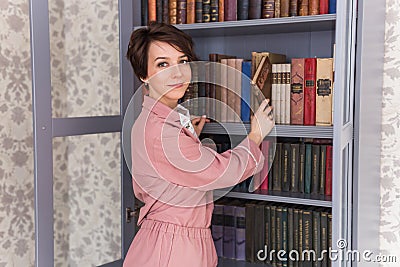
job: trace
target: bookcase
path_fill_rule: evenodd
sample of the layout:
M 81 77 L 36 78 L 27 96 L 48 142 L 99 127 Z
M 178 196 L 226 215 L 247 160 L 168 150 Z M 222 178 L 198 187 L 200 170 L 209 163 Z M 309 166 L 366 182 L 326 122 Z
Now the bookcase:
M 175 26 L 193 37 L 195 42 L 195 51 L 201 60 L 208 60 L 209 53 L 216 53 L 234 55 L 243 58 L 249 58 L 252 51 L 268 51 L 286 55 L 288 61 L 292 58 L 333 57 L 333 44 L 335 44 L 334 66 L 335 71 L 334 75 L 333 126 L 327 127 L 318 126 L 276 125 L 276 137 L 325 138 L 332 139 L 333 147 L 333 173 L 332 200 L 293 197 L 282 194 L 260 194 L 237 192 L 230 192 L 224 197 L 278 203 L 330 208 L 332 212 L 332 249 L 339 249 L 336 240 L 346 239 L 348 250 L 352 245 L 352 212 L 351 208 L 352 196 L 353 119 L 355 44 L 357 1 L 353 0 L 341 0 L 337 2 L 336 14 L 332 14 L 265 19 L 186 24 L 179 24 Z M 220 259 L 219 266 L 266 266 L 260 264 L 224 259 Z M 213 135 L 223 134 L 223 127 L 216 123 L 210 123 L 205 126 L 203 133 Z M 135 1 L 133 10 L 134 26 L 141 26 L 141 10 L 140 1 Z M 231 133 L 240 132 L 235 123 L 227 123 L 223 126 Z M 331 266 L 348 266 L 345 261 L 334 261 Z M 136 79 L 134 88 L 139 88 L 140 82 Z M 250 125 L 246 125 L 246 129 L 250 130 Z

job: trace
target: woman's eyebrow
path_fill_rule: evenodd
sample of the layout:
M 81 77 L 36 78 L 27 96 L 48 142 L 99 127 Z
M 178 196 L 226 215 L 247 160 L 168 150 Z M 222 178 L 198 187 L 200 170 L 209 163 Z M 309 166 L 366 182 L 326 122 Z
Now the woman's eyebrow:
M 166 59 L 171 59 L 168 57 L 163 56 L 155 58 L 154 62 L 155 61 L 161 59 L 165 60 Z M 178 58 L 183 58 L 188 57 L 188 56 L 184 54 L 185 55 L 182 55 Z

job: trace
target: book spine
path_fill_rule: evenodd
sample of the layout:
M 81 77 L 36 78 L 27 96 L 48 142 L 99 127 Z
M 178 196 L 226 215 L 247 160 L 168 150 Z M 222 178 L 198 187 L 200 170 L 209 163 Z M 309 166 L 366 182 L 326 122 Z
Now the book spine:
M 326 150 L 326 166 L 325 171 L 326 169 L 325 178 L 325 195 L 328 196 L 332 196 L 332 165 L 333 161 L 332 154 L 333 147 L 331 145 L 327 145 Z
M 299 144 L 299 181 L 299 191 L 300 193 L 304 193 L 305 187 L 305 148 L 305 144 L 303 143 L 301 144 Z
M 268 165 L 269 170 L 268 177 L 268 190 L 272 190 L 273 188 L 273 165 L 275 154 L 275 143 L 274 141 L 270 141 L 269 151 L 268 154 L 269 158 Z
M 332 214 L 328 214 L 328 246 L 332 246 Z M 330 266 L 331 266 L 331 259 L 332 258 L 328 257 L 328 261 L 327 265 Z
M 325 126 L 332 126 L 332 103 L 333 65 L 333 58 L 317 58 L 316 77 L 316 87 L 317 85 L 316 94 L 316 125 Z
M 303 249 L 304 232 L 303 231 L 303 210 L 300 209 L 298 213 L 298 230 L 299 232 L 298 245 L 297 249 L 300 255 L 302 255 Z M 303 261 L 298 262 L 298 264 L 301 267 L 303 267 Z
M 224 7 L 225 1 L 223 0 L 219 0 L 219 8 L 218 10 L 219 14 L 218 19 L 219 17 L 219 22 L 223 22 L 224 20 Z
M 328 223 L 327 212 L 323 212 L 325 211 L 321 212 L 321 250 L 329 251 L 328 238 Z M 328 252 L 321 256 L 323 256 L 321 263 L 321 267 L 328 267 Z
M 319 193 L 320 195 L 324 195 L 325 193 L 325 186 L 326 176 L 325 178 L 326 170 L 326 150 L 327 146 L 325 145 L 321 145 L 320 148 L 320 158 L 319 177 Z
M 276 86 L 277 90 L 275 91 L 277 92 L 276 96 L 276 100 L 277 100 L 275 104 L 276 105 L 274 111 L 275 116 L 275 120 L 276 124 L 281 124 L 281 108 L 282 98 L 281 96 L 282 92 L 281 88 L 282 80 L 282 75 L 281 64 L 277 64 L 277 81 Z
M 242 65 L 243 59 L 239 58 L 235 59 L 234 58 L 235 66 L 234 75 L 235 79 L 234 94 L 235 99 L 234 114 L 234 122 L 241 122 L 240 116 L 241 112 L 241 94 L 242 74 Z
M 282 250 L 283 248 L 283 239 L 282 232 L 283 234 L 282 227 L 282 207 L 280 206 L 279 205 L 276 209 L 276 249 L 278 250 Z M 277 262 L 276 266 L 282 267 L 282 263 L 278 258 Z
M 237 19 L 237 0 L 226 0 L 224 6 L 224 21 L 236 21 Z
M 280 17 L 288 17 L 289 15 L 289 0 L 281 0 L 280 3 Z
M 251 62 L 249 61 L 243 61 L 242 64 L 242 71 L 244 76 L 242 78 L 242 82 L 241 95 L 242 93 L 241 102 L 241 120 L 244 122 L 250 122 L 250 98 L 251 90 L 250 86 L 251 68 Z
M 311 193 L 311 189 L 312 173 L 311 171 L 312 167 L 312 145 L 307 143 L 306 145 L 305 143 L 305 167 L 304 186 L 304 193 L 309 194 Z
M 334 0 L 329 0 L 329 11 L 328 9 L 329 14 L 335 14 L 336 12 L 336 2 L 338 1 Z
M 148 0 L 148 18 L 149 22 L 152 21 L 156 21 L 157 19 L 157 15 L 156 0 Z
M 257 204 L 256 206 L 255 204 L 255 230 L 254 234 L 255 248 L 255 255 L 257 255 L 258 250 L 264 250 L 265 242 L 265 216 L 264 212 L 265 210 L 265 206 L 261 204 Z M 257 263 L 263 263 L 263 261 L 259 260 L 259 258 L 255 256 L 255 261 Z
M 223 237 L 224 221 L 223 208 L 224 206 L 220 204 L 215 204 L 214 207 L 212 218 L 212 235 L 217 254 L 218 258 L 223 256 Z
M 169 23 L 172 24 L 176 24 L 177 22 L 177 0 L 169 0 Z
M 262 0 L 248 0 L 249 7 L 248 8 L 248 19 L 259 19 L 261 18 L 262 10 Z
M 200 23 L 203 22 L 203 0 L 195 0 L 195 21 L 196 23 Z
M 315 210 L 311 212 L 313 213 L 312 214 L 313 224 L 312 222 L 313 228 L 312 238 L 313 240 L 312 247 L 315 252 L 316 256 L 316 260 L 314 261 L 313 262 L 313 267 L 321 267 L 321 261 L 317 260 L 320 258 L 321 254 L 321 219 L 320 212 Z
M 316 105 L 315 107 L 316 95 L 316 58 L 305 58 L 305 77 L 304 100 L 304 125 L 315 125 L 316 117 L 315 111 Z
M 285 64 L 281 64 L 281 78 L 280 89 L 281 93 L 280 98 L 280 122 L 281 124 L 285 124 L 286 112 L 286 102 L 285 104 L 286 96 L 286 73 Z
M 286 77 L 285 84 L 285 98 L 284 102 L 285 104 L 285 118 L 284 123 L 286 124 L 290 124 L 290 118 L 291 94 L 291 74 L 290 69 L 291 71 L 291 65 L 289 64 L 284 64 L 285 68 Z
M 303 210 L 303 251 L 305 250 L 310 251 L 312 248 L 312 241 L 313 243 L 312 234 L 313 229 L 312 222 L 312 212 L 308 210 Z M 305 256 L 303 263 L 303 267 L 311 267 L 311 254 L 309 254 Z M 306 257 L 309 256 L 310 258 Z
M 211 0 L 210 6 L 211 4 L 210 21 L 213 22 L 218 22 L 219 20 L 219 0 Z
M 308 13 L 309 7 L 309 3 L 308 1 L 310 0 L 299 0 L 299 16 L 307 16 L 310 14 Z
M 237 16 L 237 20 L 245 20 L 249 19 L 249 5 L 251 4 L 248 2 L 253 0 L 238 0 L 237 3 L 237 10 L 238 8 Z
M 169 1 L 167 0 L 162 0 L 162 22 L 166 24 L 169 24 Z
M 156 0 L 156 20 L 159 24 L 160 23 L 162 22 L 162 16 L 163 12 L 162 7 L 162 0 Z
M 141 0 L 141 25 L 143 26 L 147 25 L 149 20 L 148 17 L 148 1 L 146 0 Z
M 221 93 L 221 122 L 227 122 L 227 113 L 228 107 L 227 109 L 228 103 L 228 88 L 227 90 L 228 85 L 228 81 L 227 77 L 228 73 L 228 66 L 227 59 L 221 59 L 221 89 L 220 87 Z
M 320 0 L 319 4 L 320 10 L 319 9 L 319 14 L 328 14 L 329 10 L 329 0 Z
M 189 24 L 195 23 L 195 0 L 187 0 L 187 14 L 186 23 Z
M 262 11 L 262 18 L 274 18 L 275 6 L 275 0 L 263 0 Z
M 294 208 L 287 208 L 287 236 L 288 238 L 286 255 L 287 259 L 287 266 L 289 267 L 293 267 L 294 265 L 293 261 L 290 259 L 288 255 L 290 252 L 295 250 L 294 241 L 295 237 L 294 222 Z
M 235 73 L 236 75 L 235 66 L 236 64 L 234 59 L 228 58 L 230 59 L 227 59 L 228 68 L 227 73 L 227 100 L 228 104 L 227 111 L 227 122 L 235 122 L 235 109 L 236 99 L 235 94 L 236 80 Z
M 314 194 L 319 194 L 319 178 L 320 170 L 319 172 L 320 162 L 320 145 L 312 145 L 312 166 L 311 170 L 312 174 L 311 189 L 311 193 Z
M 245 249 L 246 261 L 253 262 L 255 261 L 255 251 L 254 244 L 255 224 L 255 205 L 253 204 L 246 204 L 245 208 L 246 216 L 246 220 L 245 222 L 246 226 L 245 231 L 246 237 Z
M 279 249 L 277 246 L 277 238 L 276 219 L 276 209 L 277 207 L 273 205 L 271 205 L 270 208 L 271 216 L 270 220 L 271 226 L 271 250 L 273 250 L 278 251 Z M 273 256 L 270 260 L 270 264 L 271 262 L 273 266 L 276 266 L 277 260 L 275 255 L 271 255 Z
M 321 0 L 309 0 L 309 15 L 319 15 L 319 1 Z
M 294 207 L 293 216 L 293 250 L 296 250 L 299 254 L 300 255 L 301 250 L 299 250 L 299 240 L 300 236 L 299 227 L 299 209 L 295 208 Z M 299 263 L 296 259 L 294 262 L 293 260 L 293 267 L 299 267 Z
M 282 143 L 276 143 L 276 147 L 275 156 L 273 164 L 273 190 L 276 191 L 281 191 L 281 167 L 281 159 Z
M 286 256 L 288 252 L 288 238 L 289 240 L 288 231 L 288 208 L 286 207 L 282 207 L 282 222 L 281 220 L 282 226 L 281 225 L 282 233 L 282 250 L 285 251 L 286 255 L 285 253 Z M 287 257 L 284 257 L 282 261 L 282 267 L 288 267 Z M 291 236 L 290 239 L 292 238 Z
M 186 4 L 187 4 L 186 0 L 178 0 L 177 3 L 177 24 L 186 24 L 186 18 L 187 14 L 186 13 Z
M 273 112 L 275 119 L 276 122 L 276 111 L 277 93 L 277 64 L 272 64 L 272 78 L 271 95 L 271 104 L 274 109 Z
M 304 120 L 304 111 L 303 107 L 304 105 L 304 58 L 293 58 L 291 65 L 291 84 L 290 119 L 290 123 L 294 125 L 302 125 Z
M 223 253 L 224 257 L 232 259 L 235 259 L 236 255 L 235 254 L 236 230 L 235 211 L 235 206 L 228 205 L 224 205 L 224 226 L 223 247 Z
M 268 163 L 269 159 L 269 154 L 268 156 L 269 151 L 270 141 L 268 140 L 263 140 L 261 144 L 261 149 L 262 153 L 264 156 L 264 164 L 262 169 L 260 173 L 261 182 L 260 189 L 263 190 L 268 190 L 268 175 L 269 165 Z
M 281 0 L 275 0 L 274 9 L 275 7 L 274 12 L 274 16 L 275 18 L 279 18 L 280 17 L 280 13 L 281 7 L 280 8 Z
M 265 226 L 265 244 L 270 251 L 271 248 L 271 237 L 272 239 L 271 232 L 271 210 L 269 205 L 265 205 L 264 216 L 265 214 L 265 220 L 264 218 Z M 267 256 L 266 261 L 266 263 L 270 263 L 270 259 L 269 255 L 265 255 Z
M 243 206 L 236 206 L 235 208 L 236 228 L 236 240 L 235 251 L 236 259 L 239 260 L 245 260 L 245 253 L 246 233 L 246 218 L 245 207 Z
M 289 16 L 297 16 L 298 14 L 298 0 L 290 0 L 289 7 Z
M 290 144 L 291 148 L 291 153 L 290 151 L 291 159 L 291 170 L 290 187 L 290 191 L 295 193 L 299 192 L 299 185 L 298 187 L 299 181 L 299 144 Z
M 210 0 L 203 0 L 202 9 L 203 18 L 203 22 L 205 22 L 206 23 L 211 21 L 211 4 Z
M 283 143 L 282 152 L 283 152 L 282 159 L 282 176 L 283 174 L 282 181 L 282 191 L 287 192 L 289 191 L 290 187 L 290 182 L 289 177 L 291 176 L 290 171 L 291 170 L 290 163 L 291 156 L 290 155 L 290 143 Z

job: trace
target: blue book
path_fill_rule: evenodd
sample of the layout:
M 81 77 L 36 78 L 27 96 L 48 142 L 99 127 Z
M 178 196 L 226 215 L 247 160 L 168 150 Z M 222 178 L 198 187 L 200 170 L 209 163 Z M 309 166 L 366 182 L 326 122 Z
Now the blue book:
M 250 99 L 251 89 L 250 85 L 251 69 L 251 61 L 243 61 L 242 64 L 242 73 L 245 75 L 242 75 L 241 97 L 241 120 L 244 122 L 250 122 Z
M 336 12 L 336 0 L 329 0 L 329 6 L 328 13 L 331 14 L 335 14 Z

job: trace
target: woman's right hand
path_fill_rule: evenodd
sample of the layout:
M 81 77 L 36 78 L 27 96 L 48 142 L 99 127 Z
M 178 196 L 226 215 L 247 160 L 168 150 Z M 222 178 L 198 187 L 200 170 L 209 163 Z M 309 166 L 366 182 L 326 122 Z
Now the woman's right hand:
M 275 122 L 273 116 L 271 112 L 273 108 L 267 104 L 269 104 L 269 99 L 265 99 L 261 104 L 258 109 L 252 117 L 251 120 L 251 129 L 249 134 L 248 135 L 249 139 L 253 140 L 257 145 L 260 145 L 263 140 L 271 131 L 275 124 Z

